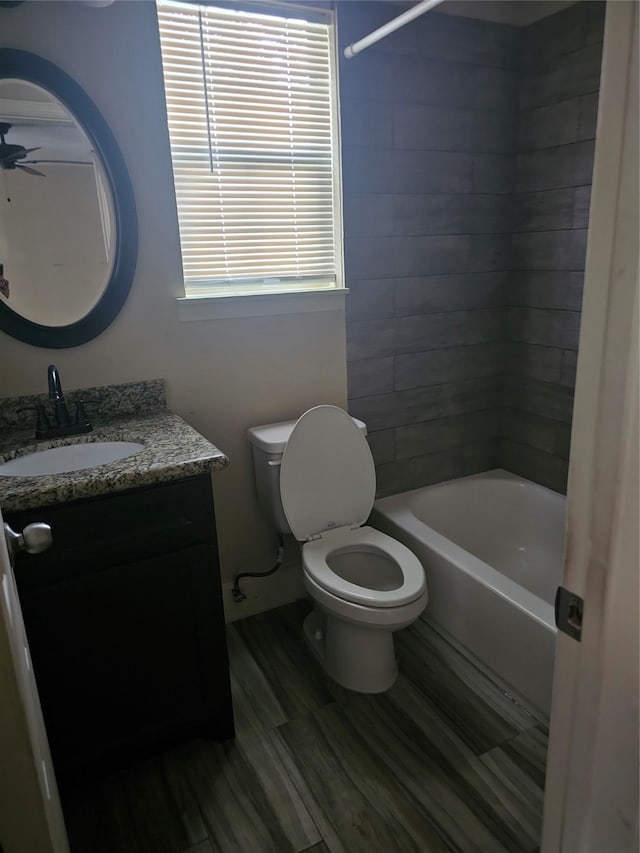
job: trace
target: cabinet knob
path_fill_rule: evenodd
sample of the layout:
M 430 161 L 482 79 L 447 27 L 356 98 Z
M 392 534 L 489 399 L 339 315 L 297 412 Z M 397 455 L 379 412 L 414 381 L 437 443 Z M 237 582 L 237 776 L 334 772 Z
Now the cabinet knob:
M 28 525 L 24 528 L 22 533 L 17 533 L 6 523 L 4 523 L 4 530 L 9 550 L 12 555 L 24 551 L 29 554 L 36 554 L 44 552 L 52 545 L 53 539 L 50 525 L 43 522 L 37 522 Z

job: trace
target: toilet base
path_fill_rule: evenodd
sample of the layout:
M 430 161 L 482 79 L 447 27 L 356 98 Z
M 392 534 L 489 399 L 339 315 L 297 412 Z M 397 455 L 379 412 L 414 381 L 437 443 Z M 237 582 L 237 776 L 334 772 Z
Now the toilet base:
M 337 618 L 319 609 L 315 609 L 304 619 L 304 635 L 312 651 L 330 677 L 343 687 L 360 693 L 380 693 L 392 688 L 398 673 L 392 632 L 378 627 L 373 628 Z
M 303 630 L 305 638 L 315 657 L 324 668 L 325 648 L 326 619 L 322 613 L 315 608 L 307 615 L 303 621 Z

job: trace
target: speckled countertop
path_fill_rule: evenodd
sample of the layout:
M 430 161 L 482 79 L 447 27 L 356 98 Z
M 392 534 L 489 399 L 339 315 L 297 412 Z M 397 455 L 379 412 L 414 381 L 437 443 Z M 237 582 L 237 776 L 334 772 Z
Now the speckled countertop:
M 125 386 L 109 386 L 129 392 L 129 406 L 116 406 L 119 416 L 107 420 L 104 414 L 105 389 L 90 389 L 92 394 L 99 396 L 102 413 L 94 418 L 94 430 L 84 435 L 38 441 L 33 438 L 33 428 L 27 430 L 11 420 L 10 411 L 15 412 L 15 399 L 0 401 L 0 424 L 5 427 L 0 432 L 0 463 L 26 454 L 68 444 L 109 441 L 135 441 L 144 445 L 143 450 L 122 460 L 66 473 L 29 477 L 0 476 L 0 505 L 4 513 L 102 495 L 179 479 L 226 467 L 229 461 L 226 455 L 177 415 L 167 412 L 164 406 L 164 386 L 158 381 L 151 383 L 129 383 Z M 143 390 L 137 396 L 134 391 L 135 387 Z M 91 395 L 82 393 L 88 400 Z M 72 399 L 72 391 L 66 398 Z

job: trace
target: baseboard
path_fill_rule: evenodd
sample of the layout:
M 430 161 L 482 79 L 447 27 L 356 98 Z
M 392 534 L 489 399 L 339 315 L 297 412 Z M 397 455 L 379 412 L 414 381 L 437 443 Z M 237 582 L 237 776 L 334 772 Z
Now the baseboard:
M 241 581 L 242 592 L 248 597 L 241 602 L 235 602 L 232 593 L 233 582 L 223 583 L 223 599 L 226 624 L 240 619 L 290 603 L 306 596 L 302 578 L 302 570 L 300 564 L 284 565 L 274 574 L 265 578 L 246 578 Z

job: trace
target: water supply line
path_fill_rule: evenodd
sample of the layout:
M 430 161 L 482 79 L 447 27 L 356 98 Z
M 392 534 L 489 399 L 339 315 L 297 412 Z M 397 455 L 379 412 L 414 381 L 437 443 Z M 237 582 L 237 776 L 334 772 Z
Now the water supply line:
M 351 44 L 344 49 L 344 58 L 351 59 L 359 53 L 382 39 L 396 30 L 440 4 L 444 0 L 423 0 L 423 2 L 418 3 L 413 7 L 361 39 Z
M 239 584 L 241 579 L 250 577 L 255 578 L 260 578 L 269 576 L 273 574 L 282 566 L 284 558 L 284 535 L 278 532 L 278 546 L 276 554 L 276 560 L 274 566 L 269 570 L 262 572 L 245 572 L 237 574 L 234 578 L 234 583 L 232 589 L 232 594 L 235 602 L 240 603 L 247 598 L 246 594 L 241 591 Z

